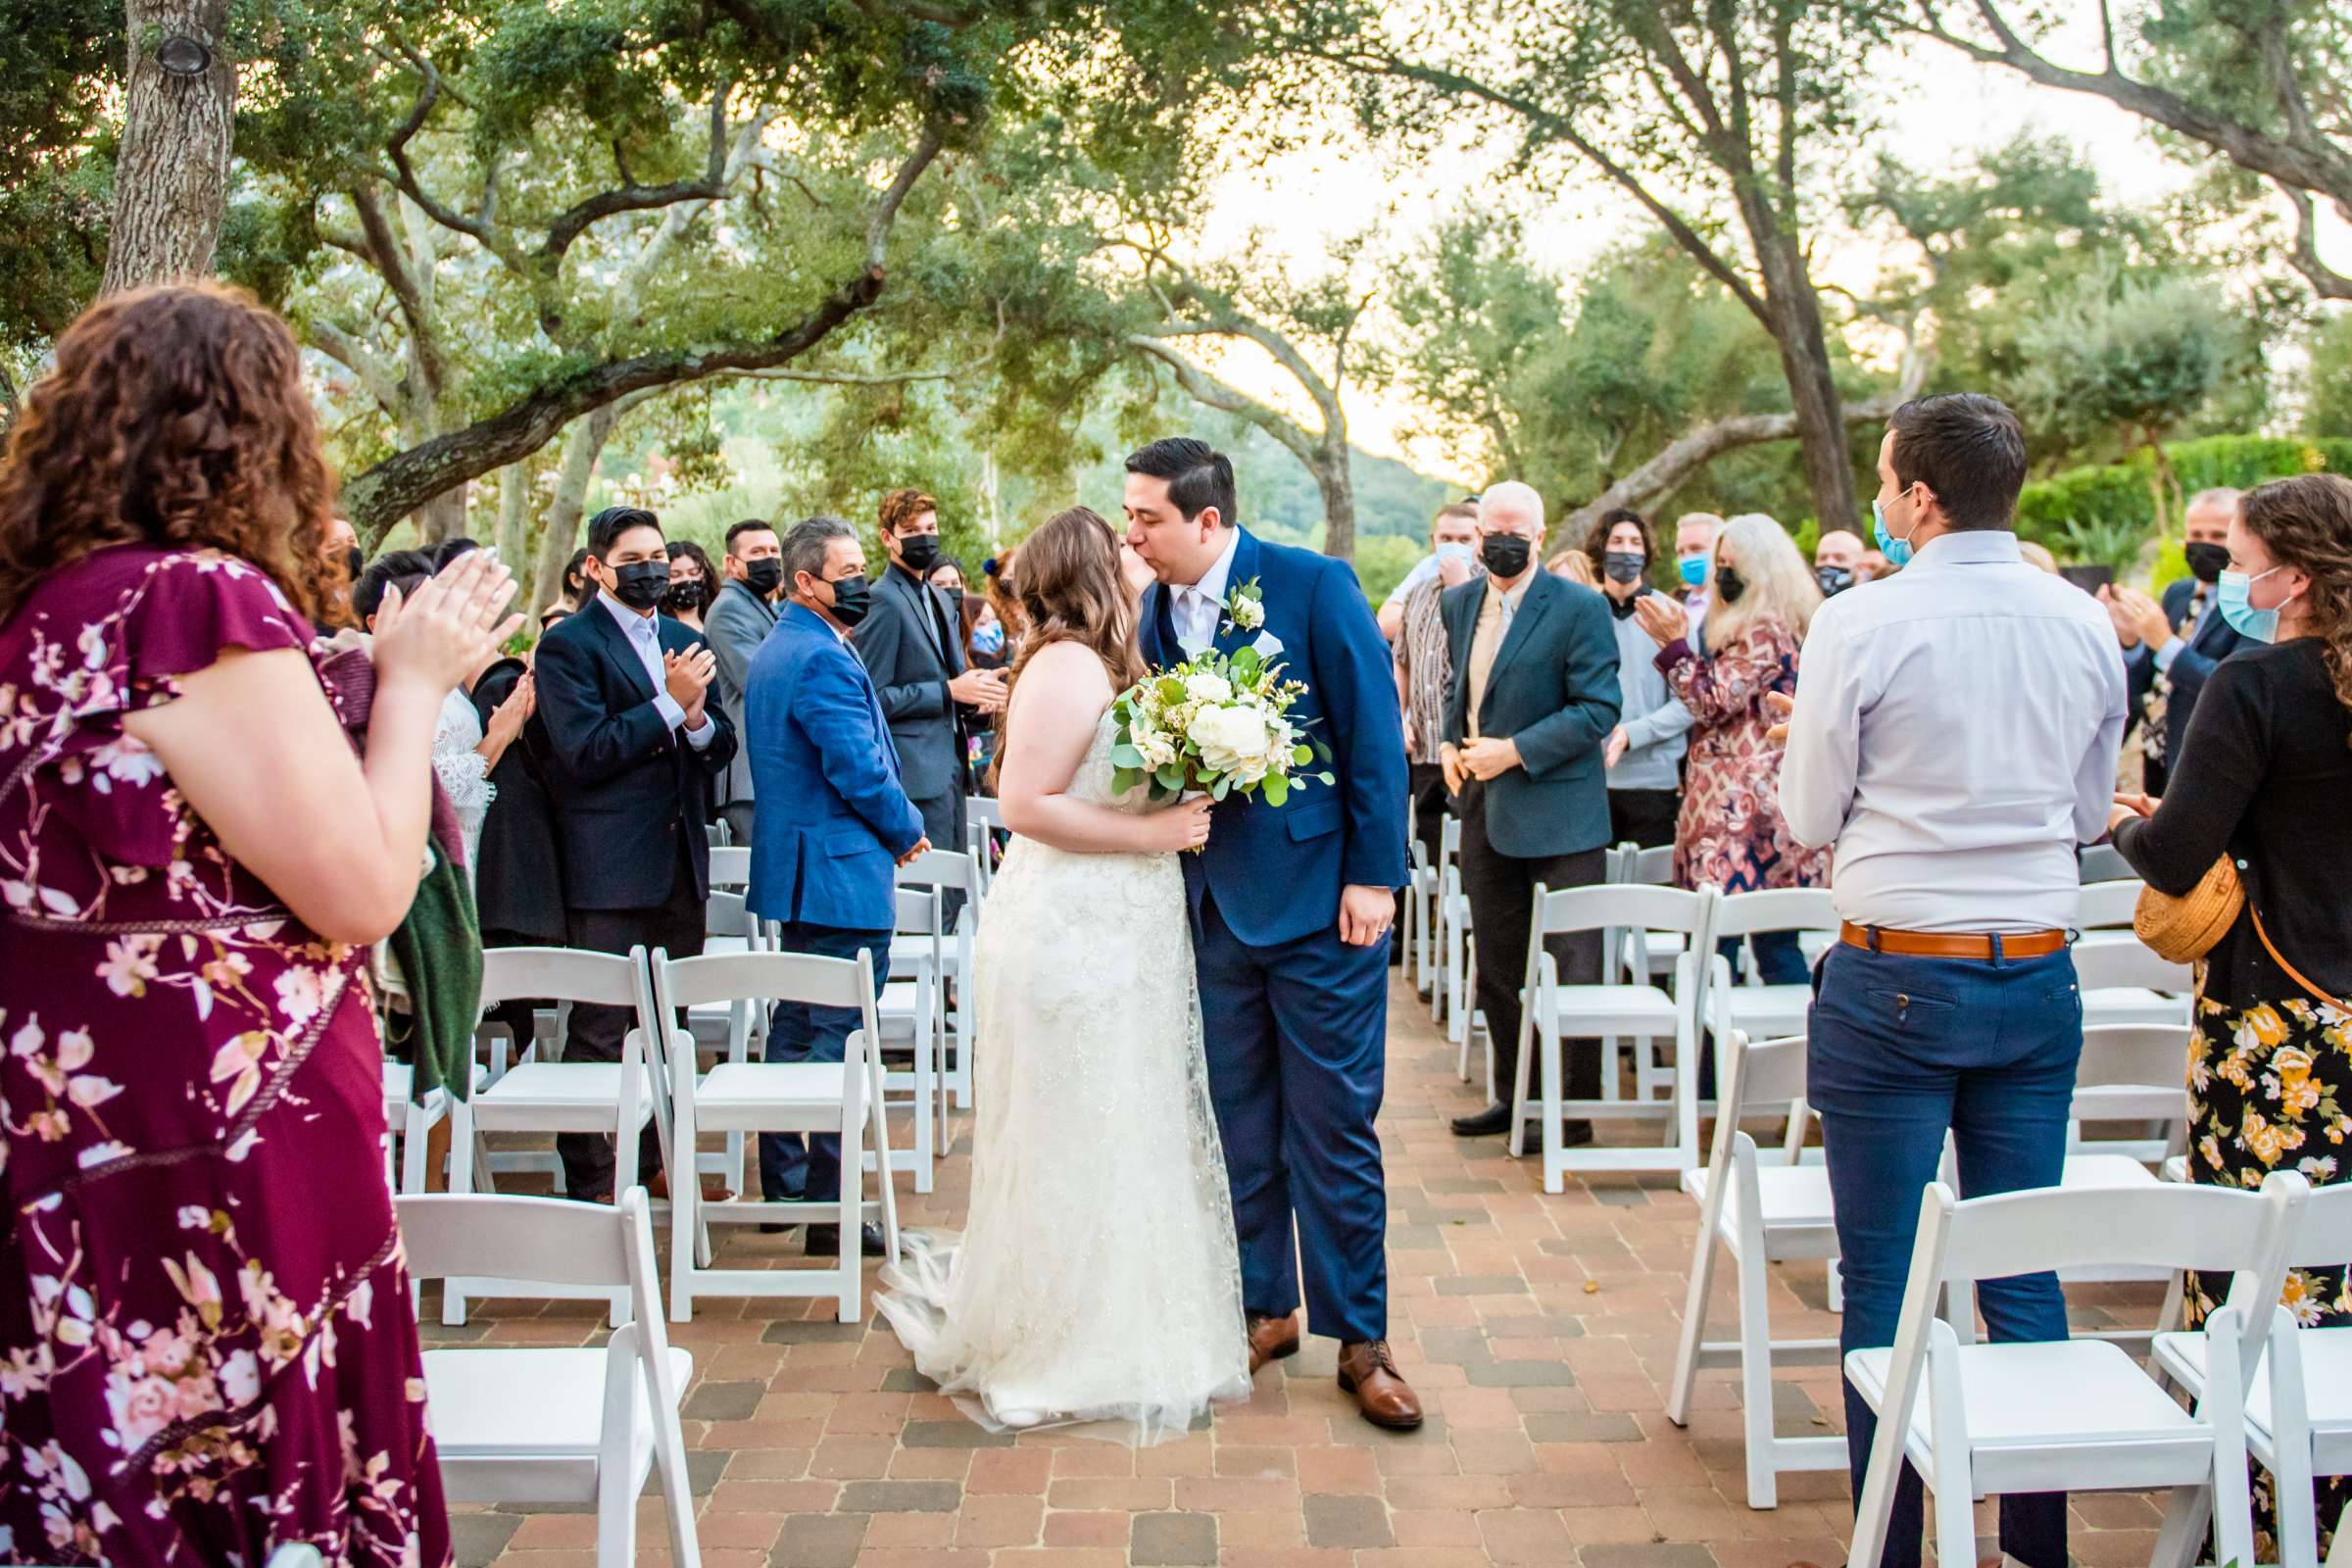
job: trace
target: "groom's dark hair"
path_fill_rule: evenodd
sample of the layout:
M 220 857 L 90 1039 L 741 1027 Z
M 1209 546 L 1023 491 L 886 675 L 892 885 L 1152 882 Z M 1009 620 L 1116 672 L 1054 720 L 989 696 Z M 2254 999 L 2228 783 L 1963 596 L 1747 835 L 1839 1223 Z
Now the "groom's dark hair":
M 1154 441 L 1127 456 L 1125 471 L 1167 480 L 1169 500 L 1189 522 L 1209 507 L 1216 507 L 1222 526 L 1236 525 L 1238 506 L 1235 473 L 1230 460 L 1201 440 L 1188 437 L 1171 437 Z

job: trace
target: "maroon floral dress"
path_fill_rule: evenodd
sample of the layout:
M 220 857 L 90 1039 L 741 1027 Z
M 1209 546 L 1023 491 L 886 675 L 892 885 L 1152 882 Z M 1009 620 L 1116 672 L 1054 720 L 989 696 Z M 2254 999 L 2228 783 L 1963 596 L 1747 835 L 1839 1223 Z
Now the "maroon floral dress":
M 1763 699 L 1767 693 L 1795 694 L 1798 642 L 1778 620 L 1757 620 L 1737 641 L 1702 658 L 1681 639 L 1662 650 L 1655 660 L 1673 694 L 1691 712 L 1685 794 L 1676 833 L 1675 885 L 1689 889 L 1713 884 L 1729 893 L 1827 885 L 1831 851 L 1807 851 L 1790 837 L 1778 802 L 1783 751 L 1765 736 L 1772 723 Z
M 118 546 L 50 575 L 0 628 L 0 1562 L 260 1565 L 278 1544 L 307 1541 L 336 1564 L 443 1565 L 450 1551 L 437 1464 L 426 1426 L 418 1344 L 381 1155 L 381 1049 L 359 950 L 318 940 L 220 846 L 122 716 L 174 699 L 174 677 L 209 667 L 222 648 L 318 650 L 312 629 L 261 571 L 220 555 Z

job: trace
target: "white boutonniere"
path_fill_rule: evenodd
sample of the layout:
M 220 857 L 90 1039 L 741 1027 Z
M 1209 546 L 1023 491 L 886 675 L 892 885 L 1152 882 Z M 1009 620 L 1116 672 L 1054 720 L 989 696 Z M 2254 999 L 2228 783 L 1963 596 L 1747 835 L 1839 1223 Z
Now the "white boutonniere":
M 1263 627 L 1265 616 L 1261 588 L 1256 578 L 1252 578 L 1230 589 L 1222 608 L 1225 617 L 1223 631 L 1230 633 L 1236 630 L 1253 631 Z

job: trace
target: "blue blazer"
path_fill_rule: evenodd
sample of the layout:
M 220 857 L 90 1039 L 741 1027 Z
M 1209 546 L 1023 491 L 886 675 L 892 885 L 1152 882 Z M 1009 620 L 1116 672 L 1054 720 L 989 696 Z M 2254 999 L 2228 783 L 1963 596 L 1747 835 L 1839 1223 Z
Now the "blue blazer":
M 2193 634 L 2176 656 L 2168 673 L 2172 690 L 2167 705 L 2164 764 L 2168 772 L 2177 769 L 2197 697 L 2218 663 L 2248 643 L 2222 617 L 2217 605 L 2209 604 Z M 2157 673 L 2152 651 L 2143 644 L 2126 657 L 2131 713 L 2137 716 L 2151 693 Z M 2189 578 L 2169 584 L 2162 599 L 2169 622 L 2177 630 L 2186 618 L 2196 584 Z
M 1281 808 L 1235 798 L 1217 807 L 1205 852 L 1183 858 L 1196 914 L 1203 891 L 1213 892 L 1218 909 L 1234 933 L 1250 946 L 1270 946 L 1337 927 L 1340 893 L 1346 884 L 1396 888 L 1406 879 L 1407 764 L 1390 651 L 1351 568 L 1345 561 L 1258 540 L 1244 529 L 1227 579 L 1228 594 L 1254 578 L 1260 590 L 1266 620 L 1261 630 L 1219 630 L 1213 646 L 1230 653 L 1273 634 L 1287 677 L 1306 684 L 1290 714 L 1310 740 L 1330 749 L 1331 787 L 1312 781 L 1292 792 Z M 1143 596 L 1142 651 L 1154 667 L 1178 663 L 1186 657 L 1173 629 L 1170 594 L 1156 582 Z
M 1618 647 L 1603 595 L 1539 570 L 1530 581 L 1495 653 L 1477 718 L 1481 735 L 1515 740 L 1524 765 L 1496 776 L 1486 786 L 1488 842 L 1502 856 L 1542 859 L 1601 848 L 1610 842 L 1610 814 L 1602 750 L 1622 711 Z M 1489 582 L 1480 578 L 1444 590 L 1440 609 L 1454 662 L 1444 731 L 1447 743 L 1460 746 L 1468 732 L 1470 651 Z
M 825 620 L 803 606 L 788 605 L 751 663 L 746 696 L 746 734 L 754 784 L 755 820 L 748 905 L 760 917 L 853 931 L 883 932 L 894 925 L 894 867 L 923 836 L 923 821 L 902 786 L 898 760 L 883 710 L 863 663 Z
M 710 700 L 704 710 L 717 731 L 700 752 L 671 728 L 655 704 L 657 692 L 633 647 L 606 607 L 595 600 L 550 628 L 539 639 L 533 662 L 537 701 L 526 737 L 533 751 L 546 760 L 568 904 L 578 909 L 622 909 L 658 906 L 669 898 L 681 845 L 692 868 L 698 897 L 708 897 L 708 824 L 714 783 L 735 754 L 738 737 L 720 703 Z M 703 637 L 664 615 L 654 617 L 663 653 L 681 653 L 704 646 Z

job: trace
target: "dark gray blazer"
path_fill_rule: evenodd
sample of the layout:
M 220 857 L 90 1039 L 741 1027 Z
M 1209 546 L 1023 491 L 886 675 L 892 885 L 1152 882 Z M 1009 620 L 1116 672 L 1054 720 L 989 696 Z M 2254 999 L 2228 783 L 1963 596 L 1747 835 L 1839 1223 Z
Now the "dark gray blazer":
M 762 600 L 740 580 L 728 579 L 705 618 L 705 635 L 713 652 L 717 665 L 715 687 L 718 703 L 735 727 L 739 740 L 738 752 L 717 787 L 716 804 L 722 805 L 754 798 L 749 746 L 743 744 L 749 672 L 753 659 L 777 622 L 778 608 Z
M 1478 718 L 1481 735 L 1514 740 L 1524 762 L 1487 784 L 1487 838 L 1496 851 L 1511 858 L 1534 858 L 1577 853 L 1608 845 L 1611 831 L 1602 750 L 1621 713 L 1620 662 L 1603 595 L 1539 569 L 1529 584 L 1496 651 Z M 1440 603 L 1454 668 L 1444 731 L 1447 743 L 1460 747 L 1467 732 L 1471 645 L 1489 580 L 1480 578 L 1444 591 Z
M 852 634 L 853 645 L 871 676 L 897 748 L 903 784 L 908 798 L 919 803 L 960 795 L 964 776 L 955 703 L 948 693 L 948 681 L 964 671 L 957 617 L 943 591 L 917 582 L 897 566 L 885 566 L 873 587 L 870 612 Z M 951 633 L 943 648 L 939 627 L 944 620 Z M 935 847 L 956 850 L 960 845 L 941 844 Z

